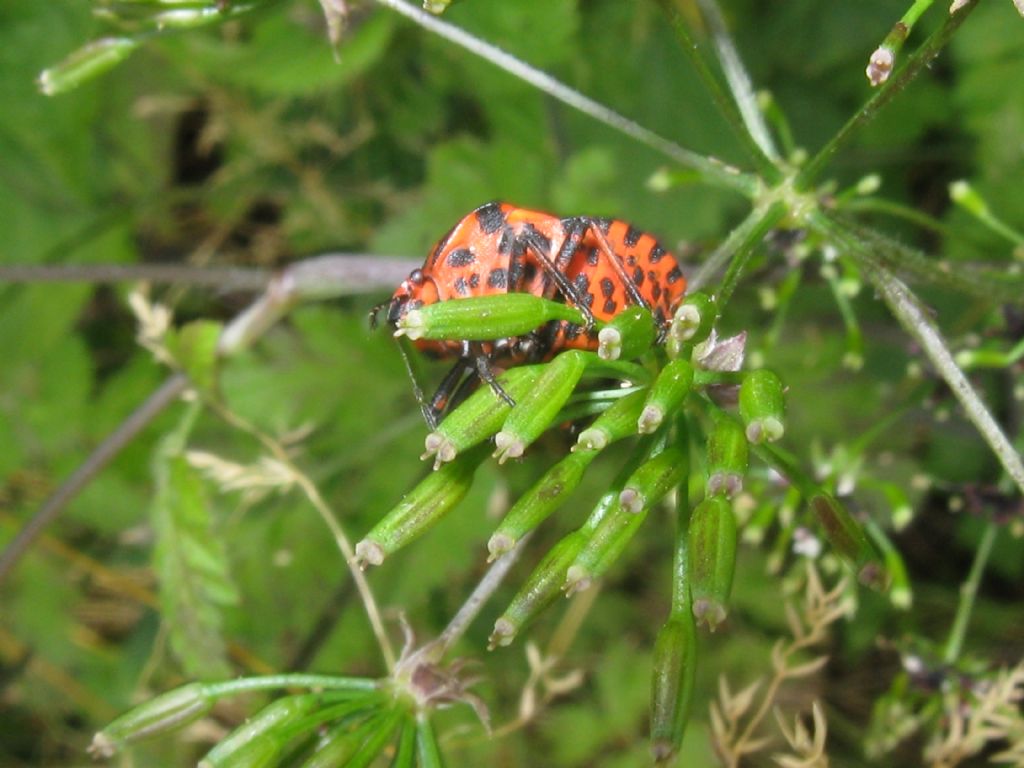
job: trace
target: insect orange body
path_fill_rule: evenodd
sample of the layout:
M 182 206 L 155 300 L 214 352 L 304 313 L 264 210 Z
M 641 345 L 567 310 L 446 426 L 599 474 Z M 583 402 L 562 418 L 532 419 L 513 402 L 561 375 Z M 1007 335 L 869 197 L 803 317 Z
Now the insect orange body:
M 582 217 L 563 218 L 492 201 L 466 215 L 434 246 L 423 266 L 413 271 L 387 302 L 374 310 L 370 317 L 375 320 L 378 310 L 387 307 L 387 321 L 394 326 L 408 311 L 433 303 L 469 297 L 521 292 L 561 301 L 579 308 L 586 321 L 585 326 L 562 320 L 551 321 L 522 336 L 484 341 L 467 339 L 417 340 L 416 347 L 434 357 L 456 357 L 458 361 L 428 403 L 414 380 L 414 387 L 428 425 L 434 429 L 467 371 L 474 371 L 511 405 L 512 401 L 495 380 L 491 365 L 506 367 L 550 359 L 559 352 L 568 349 L 596 350 L 599 342 L 592 321 L 608 321 L 630 304 L 647 306 L 663 330 L 686 291 L 686 281 L 675 257 L 660 245 L 654 237 L 618 219 Z
M 629 304 L 646 304 L 660 325 L 665 325 L 685 292 L 686 283 L 675 257 L 661 246 L 654 237 L 620 220 L 580 217 L 563 218 L 502 203 L 489 203 L 466 215 L 432 250 L 422 268 L 413 271 L 396 291 L 388 305 L 388 321 L 393 324 L 409 310 L 439 301 L 515 292 L 524 292 L 565 301 L 596 320 L 609 320 Z M 596 332 L 567 321 L 553 321 L 527 338 L 505 339 L 484 346 L 482 351 L 498 364 L 507 365 L 546 359 L 564 349 L 597 349 Z M 417 346 L 434 357 L 467 356 L 466 342 L 454 339 L 442 341 L 418 341 Z

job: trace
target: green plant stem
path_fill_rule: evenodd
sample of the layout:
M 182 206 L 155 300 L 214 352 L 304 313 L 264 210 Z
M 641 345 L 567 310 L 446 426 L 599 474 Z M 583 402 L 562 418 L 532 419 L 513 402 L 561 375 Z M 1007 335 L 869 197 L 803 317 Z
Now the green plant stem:
M 967 580 L 960 586 L 960 597 L 954 621 L 945 648 L 943 658 L 945 663 L 952 664 L 956 662 L 961 653 L 969 622 L 983 574 L 989 559 L 998 531 L 998 525 L 990 520 L 987 524 L 977 548 Z
M 963 407 L 968 418 L 975 426 L 1020 491 L 1024 494 L 1024 464 L 1016 450 L 995 420 L 956 362 L 939 330 L 910 289 L 879 262 L 861 235 L 817 211 L 808 215 L 808 221 L 814 229 L 848 252 L 860 265 L 897 320 L 922 349 Z
M 341 689 L 371 691 L 376 690 L 379 686 L 376 680 L 365 678 L 356 678 L 298 673 L 299 674 L 282 674 L 254 677 L 246 677 L 206 685 L 205 689 L 208 695 L 215 698 L 220 698 L 253 691 L 260 691 L 284 688 L 315 688 L 327 690 Z
M 726 24 L 717 0 L 697 0 L 713 38 L 718 59 L 744 122 L 746 131 L 765 157 L 772 161 L 771 169 L 775 173 L 769 175 L 768 181 L 778 180 L 782 176 L 776 165 L 780 158 L 756 97 L 750 76 L 744 65 Z
M 748 102 L 747 93 L 752 94 L 746 74 L 736 55 L 736 62 L 748 87 L 741 93 L 734 87 L 735 102 L 728 97 L 702 55 L 685 16 L 679 9 L 676 0 L 657 0 L 664 10 L 684 52 L 690 61 L 719 112 L 753 162 L 759 174 L 768 181 L 775 182 L 781 178 L 781 173 L 773 160 L 775 156 L 767 130 L 756 134 L 742 109 Z M 731 40 L 725 34 L 726 46 L 732 48 Z M 758 139 L 768 140 L 764 147 Z
M 379 4 L 399 13 L 425 29 L 471 52 L 569 106 L 620 132 L 698 173 L 702 180 L 711 185 L 737 192 L 751 198 L 758 193 L 759 183 L 757 177 L 744 173 L 713 158 L 704 156 L 676 144 L 564 84 L 551 76 L 503 50 L 402 0 L 374 0 Z
M 806 191 L 839 149 L 843 147 L 864 126 L 876 117 L 885 106 L 930 64 L 948 42 L 953 34 L 978 4 L 981 0 L 970 0 L 964 7 L 948 17 L 942 27 L 931 35 L 922 46 L 909 57 L 906 63 L 895 76 L 889 78 L 840 130 L 800 171 L 795 180 L 795 188 L 800 191 Z
M 744 221 L 739 224 L 701 267 L 690 282 L 690 291 L 698 290 L 708 283 L 727 261 L 732 258 L 726 274 L 715 296 L 718 311 L 721 312 L 731 295 L 750 257 L 768 232 L 786 216 L 787 210 L 786 204 L 779 199 L 765 206 L 758 206 L 753 209 Z

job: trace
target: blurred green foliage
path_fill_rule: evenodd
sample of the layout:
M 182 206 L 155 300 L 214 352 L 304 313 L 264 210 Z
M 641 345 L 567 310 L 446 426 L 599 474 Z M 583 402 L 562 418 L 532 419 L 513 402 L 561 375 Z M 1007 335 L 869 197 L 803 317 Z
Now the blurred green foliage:
M 109 28 L 76 0 L 7 0 L 0 9 L 0 217 L 4 231 L 0 264 L 132 262 L 278 266 L 312 253 L 342 250 L 418 257 L 465 212 L 491 198 L 552 211 L 622 217 L 698 253 L 714 247 L 740 215 L 740 201 L 714 190 L 684 186 L 656 193 L 646 183 L 666 160 L 371 3 L 355 3 L 335 59 L 315 0 L 279 1 L 216 26 L 155 38 L 109 74 L 53 99 L 36 87 L 38 73 Z M 295 491 L 252 499 L 199 486 L 196 472 L 162 447 L 189 406 L 180 404 L 158 419 L 69 508 L 0 590 L 0 764 L 78 765 L 92 732 L 140 696 L 178 684 L 204 660 L 239 672 L 302 669 L 379 676 L 378 654 L 344 564 L 323 524 Z M 872 705 L 899 669 L 894 646 L 913 638 L 942 645 L 982 525 L 973 509 L 1021 520 L 1020 500 L 994 487 L 999 467 L 941 389 L 907 376 L 911 347 L 868 290 L 850 298 L 866 342 L 860 370 L 844 369 L 844 325 L 816 260 L 798 261 L 782 239 L 758 255 L 723 320 L 724 332 L 750 331 L 750 352 L 783 374 L 791 400 L 785 445 L 808 465 L 865 480 L 856 495 L 864 511 L 888 527 L 891 506 L 877 489 L 888 481 L 908 495 L 915 519 L 894 537 L 908 564 L 916 603 L 900 613 L 881 597 L 863 594 L 856 620 L 837 629 L 830 669 L 807 684 L 830 707 L 830 751 L 838 765 L 864 765 L 863 740 Z M 423 428 L 394 344 L 365 325 L 365 312 L 381 295 L 303 307 L 220 373 L 219 386 L 232 411 L 287 443 L 352 535 L 358 537 L 427 470 L 418 462 Z M 831 172 L 842 187 L 879 172 L 888 198 L 935 217 L 954 234 L 942 239 L 894 219 L 874 219 L 902 239 L 957 260 L 1012 264 L 1011 249 L 948 202 L 947 183 L 968 177 L 1012 227 L 1024 228 L 1024 24 L 1007 1 L 981 4 L 939 60 L 841 156 Z M 125 287 L 0 284 L 0 541 L 8 540 L 39 504 L 164 377 L 165 371 L 135 344 Z M 649 653 L 669 602 L 670 520 L 653 514 L 611 576 L 561 670 L 584 668 L 587 681 L 520 734 L 489 742 L 461 708 L 440 714 L 437 727 L 457 733 L 447 749 L 451 764 L 645 766 Z M 499 45 L 682 145 L 738 163 L 743 157 L 698 83 L 656 4 L 610 0 L 473 0 L 454 4 L 444 18 Z M 885 2 L 769 4 L 735 0 L 724 9 L 757 86 L 769 89 L 788 117 L 798 146 L 818 148 L 868 96 L 863 64 L 899 12 Z M 436 635 L 476 582 L 492 523 L 486 511 L 522 491 L 565 447 L 540 444 L 521 466 L 483 468 L 461 509 L 371 577 L 381 604 L 403 610 L 422 639 Z M 730 625 L 702 642 L 695 721 L 683 746 L 683 765 L 710 764 L 704 709 L 722 669 L 738 682 L 759 676 L 784 623 L 769 546 L 742 550 Z M 148 514 L 153 507 L 204 516 L 210 539 L 188 549 L 201 562 L 207 546 L 227 552 L 227 571 L 214 567 L 199 606 L 179 591 L 177 609 L 204 620 L 197 646 L 177 649 L 160 622 L 172 619 L 167 565 L 151 570 L 152 550 L 173 533 Z M 1024 649 L 1020 539 L 1005 533 L 998 542 L 968 641 L 970 655 L 993 664 L 1017 663 Z M 542 553 L 589 509 L 615 465 L 601 457 L 564 513 L 547 524 L 459 650 L 477 657 L 494 618 Z M 1000 313 L 981 301 L 932 290 L 926 296 L 956 345 L 979 335 L 1007 346 L 1024 332 L 1019 309 Z M 519 643 L 486 657 L 484 693 L 499 724 L 512 719 L 527 670 Z M 187 446 L 247 464 L 260 456 L 259 443 L 203 411 L 191 427 Z M 229 317 L 245 303 L 238 295 L 168 288 L 158 293 L 182 320 Z M 1020 365 L 976 377 L 1012 437 L 1021 430 Z M 165 740 L 136 752 L 137 764 L 187 765 L 199 752 L 188 740 Z M 796 269 L 804 275 L 784 318 L 766 299 Z M 190 497 L 169 501 L 163 473 L 184 473 Z M 533 632 L 542 647 L 560 617 L 555 610 Z M 912 745 L 888 765 L 917 764 L 921 744 Z M 796 557 L 783 548 L 777 566 L 786 572 Z M 220 719 L 236 723 L 245 713 L 226 709 Z

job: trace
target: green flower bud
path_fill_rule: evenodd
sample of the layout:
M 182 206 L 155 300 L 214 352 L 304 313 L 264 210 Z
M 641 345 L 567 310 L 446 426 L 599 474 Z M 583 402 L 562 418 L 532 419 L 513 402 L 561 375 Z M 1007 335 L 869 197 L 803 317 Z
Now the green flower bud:
M 635 514 L 654 505 L 681 482 L 687 467 L 686 456 L 678 449 L 670 447 L 655 456 L 643 464 L 630 476 L 619 496 L 620 506 L 626 511 Z
M 685 469 L 685 460 L 681 452 L 674 448 L 669 448 L 640 465 L 631 475 L 618 494 L 618 504 L 603 512 L 597 522 L 585 530 L 586 542 L 567 570 L 563 588 L 568 595 L 587 589 L 610 568 L 620 556 L 645 519 L 650 508 L 678 484 Z
M 731 503 L 724 496 L 718 495 L 707 498 L 696 507 L 691 516 L 688 534 L 689 573 L 691 582 L 692 612 L 697 621 L 705 623 L 712 632 L 727 616 L 727 604 L 734 572 L 737 541 L 737 524 Z
M 639 390 L 617 400 L 610 406 L 586 429 L 581 432 L 572 450 L 599 451 L 616 441 L 630 436 L 635 433 L 638 418 L 646 399 L 646 390 Z
M 691 390 L 694 377 L 693 367 L 687 360 L 675 359 L 667 363 L 649 389 L 643 410 L 637 421 L 637 431 L 642 434 L 650 434 L 657 430 L 667 416 L 675 412 Z
M 550 549 L 544 558 L 531 574 L 496 623 L 489 639 L 489 649 L 510 645 L 518 633 L 545 608 L 557 599 L 568 568 L 587 539 L 581 531 L 574 531 L 566 536 Z
M 512 409 L 501 429 L 495 436 L 496 450 L 493 454 L 500 464 L 508 459 L 522 456 L 526 447 L 535 441 L 551 424 L 573 391 L 588 364 L 598 359 L 593 353 L 570 350 L 559 355 L 547 365 L 531 389 Z
M 610 321 L 598 334 L 599 347 L 596 354 L 602 359 L 612 361 L 622 359 L 626 360 L 638 357 L 648 351 L 654 343 L 657 331 L 653 317 L 648 309 L 633 305 L 624 309 Z
M 867 586 L 880 589 L 884 587 L 888 578 L 877 551 L 868 538 L 863 528 L 839 501 L 830 495 L 821 492 L 810 499 L 811 506 L 831 546 L 844 561 L 853 568 L 860 582 Z
M 420 458 L 425 460 L 433 457 L 435 471 L 467 449 L 488 439 L 499 430 L 510 412 L 511 406 L 496 394 L 491 386 L 481 386 L 448 415 L 435 431 L 428 434 L 425 441 L 425 451 Z M 534 386 L 544 368 L 543 364 L 510 368 L 498 378 L 498 382 L 506 393 L 514 400 L 518 401 Z
M 369 565 L 380 565 L 385 558 L 410 542 L 439 522 L 466 494 L 471 486 L 475 471 L 486 456 L 487 446 L 480 445 L 470 450 L 426 477 L 395 506 L 388 514 L 384 516 L 355 548 L 356 561 L 360 568 L 365 568 Z
M 38 80 L 39 89 L 48 97 L 74 89 L 83 83 L 106 72 L 127 58 L 140 44 L 139 40 L 123 37 L 107 37 L 92 42 L 77 50 L 58 64 L 43 71 Z
M 288 696 L 275 700 L 220 741 L 199 763 L 199 768 L 253 768 L 272 764 L 293 735 L 286 732 L 285 726 L 298 721 L 321 705 L 323 695 L 312 693 Z
M 764 369 L 748 373 L 744 378 L 740 388 L 739 401 L 739 412 L 746 426 L 745 434 L 750 443 L 774 442 L 782 437 L 784 432 L 784 409 L 783 386 L 778 376 L 770 371 Z
M 524 535 L 535 528 L 564 503 L 566 499 L 578 485 L 586 468 L 597 454 L 597 450 L 570 453 L 548 470 L 542 478 L 514 504 L 487 543 L 491 561 L 512 549 Z
M 743 487 L 743 477 L 746 473 L 748 458 L 748 446 L 745 431 L 733 418 L 725 414 L 719 414 L 707 440 L 707 461 L 709 474 L 706 486 L 706 496 L 723 494 L 730 498 L 741 492 Z
M 682 304 L 677 308 L 670 326 L 667 341 L 668 354 L 673 359 L 683 357 L 683 352 L 704 341 L 709 336 L 717 318 L 717 311 L 714 301 L 704 293 L 697 292 L 687 296 Z
M 88 751 L 95 758 L 108 758 L 113 756 L 118 748 L 125 744 L 165 733 L 181 727 L 197 720 L 210 711 L 215 700 L 208 692 L 205 684 L 194 682 L 169 691 L 154 698 L 120 716 L 95 735 Z
M 694 685 L 697 660 L 697 647 L 695 627 L 693 616 L 684 614 L 670 618 L 657 635 L 653 656 L 653 676 L 651 690 L 651 729 L 652 751 L 655 761 L 660 764 L 671 758 L 680 746 L 689 715 Z
M 526 334 L 552 320 L 565 320 L 581 325 L 585 324 L 583 317 L 577 308 L 527 293 L 509 293 L 498 295 L 471 297 L 441 301 L 411 310 L 398 320 L 395 336 L 405 335 L 412 340 L 426 339 L 431 340 L 459 339 L 474 340 L 492 340 Z

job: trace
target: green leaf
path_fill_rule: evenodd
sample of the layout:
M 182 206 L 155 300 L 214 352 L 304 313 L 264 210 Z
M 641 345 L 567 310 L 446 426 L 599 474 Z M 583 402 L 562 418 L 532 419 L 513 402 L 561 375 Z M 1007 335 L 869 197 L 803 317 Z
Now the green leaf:
M 221 330 L 221 324 L 211 321 L 199 320 L 187 324 L 173 334 L 168 334 L 167 344 L 178 364 L 188 375 L 194 385 L 206 394 L 213 394 L 216 387 L 217 361 L 217 345 Z
M 176 431 L 164 438 L 158 449 L 155 462 L 157 489 L 153 509 L 154 526 L 156 533 L 155 566 L 160 583 L 160 601 L 171 649 L 189 675 L 213 678 L 228 673 L 222 634 L 222 607 L 238 602 L 238 596 L 229 574 L 225 547 L 214 528 L 210 506 L 200 474 L 189 465 L 183 454 L 184 445 L 199 409 L 194 405 L 186 413 Z

